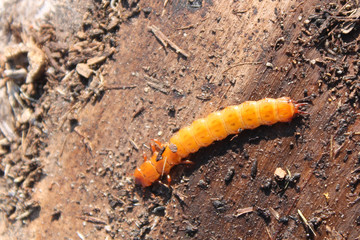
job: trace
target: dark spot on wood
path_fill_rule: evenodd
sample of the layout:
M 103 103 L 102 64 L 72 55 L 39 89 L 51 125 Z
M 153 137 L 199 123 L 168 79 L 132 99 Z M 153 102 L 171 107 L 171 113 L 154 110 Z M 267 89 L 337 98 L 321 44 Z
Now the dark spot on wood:
M 246 160 L 250 159 L 249 158 L 249 154 L 248 151 L 244 149 L 243 151 L 243 155 Z
M 264 191 L 265 194 L 268 195 L 271 193 L 272 184 L 272 180 L 271 178 L 267 178 L 261 185 L 260 188 L 263 192 Z
M 250 174 L 253 179 L 256 177 L 257 172 L 257 168 L 258 164 L 257 159 L 255 159 L 252 164 L 251 169 L 251 174 Z
M 226 203 L 222 200 L 214 200 L 212 203 L 217 212 L 224 212 L 226 209 Z
M 300 173 L 296 173 L 288 180 L 292 183 L 294 183 L 294 184 L 298 182 L 301 176 L 301 174 Z
M 194 237 L 197 232 L 198 232 L 198 228 L 190 223 L 188 222 L 187 221 L 187 225 L 185 229 L 185 232 L 188 236 L 193 237 Z
M 268 209 L 257 208 L 257 211 L 256 209 L 258 216 L 259 216 L 264 219 L 265 222 L 268 223 L 270 222 L 271 216 L 271 215 Z
M 311 219 L 310 218 L 309 223 L 313 225 L 314 229 L 316 229 L 321 225 L 322 221 L 323 220 L 319 217 L 315 217 Z
M 61 211 L 58 211 L 54 212 L 51 216 L 51 221 L 53 222 L 54 221 L 58 221 L 61 216 Z
M 285 216 L 284 216 L 280 218 L 279 221 L 279 222 L 284 224 L 288 224 L 289 218 Z
M 203 189 L 206 189 L 208 186 L 205 181 L 201 179 L 200 181 L 199 179 L 198 186 L 199 187 Z
M 158 206 L 154 208 L 152 212 L 153 213 L 156 215 L 164 216 L 165 214 L 165 208 L 166 210 L 165 206 Z

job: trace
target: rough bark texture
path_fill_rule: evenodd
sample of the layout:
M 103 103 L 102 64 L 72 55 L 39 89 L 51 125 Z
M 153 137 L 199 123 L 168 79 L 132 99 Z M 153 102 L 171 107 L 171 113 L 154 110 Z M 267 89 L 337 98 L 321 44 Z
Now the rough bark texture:
M 37 36 L 42 48 L 61 53 L 61 58 L 55 58 L 47 64 L 57 70 L 53 75 L 45 74 L 46 84 L 38 105 L 49 105 L 42 118 L 47 131 L 37 156 L 43 167 L 41 180 L 35 182 L 30 191 L 30 199 L 38 203 L 36 210 L 27 218 L 2 224 L 1 233 L 4 238 L 53 239 L 71 238 L 102 239 L 106 237 L 117 239 L 355 239 L 360 236 L 359 189 L 360 146 L 359 101 L 360 94 L 359 71 L 359 23 L 360 10 L 354 1 L 196 1 L 169 1 L 164 8 L 164 1 L 120 1 L 114 10 L 104 1 L 89 2 L 86 8 L 77 10 L 84 15 L 82 27 L 75 34 L 54 32 L 51 38 L 46 39 L 43 32 Z M 165 142 L 180 128 L 221 108 L 248 100 L 284 96 L 307 103 L 306 114 L 297 117 L 292 122 L 260 127 L 254 130 L 246 130 L 192 154 L 189 159 L 195 163 L 193 167 L 179 166 L 172 170 L 173 183 L 170 188 L 158 183 L 144 190 L 133 185 L 132 174 L 136 166 L 143 162 L 142 151 L 146 151 L 151 137 Z M 95 73 L 87 80 L 75 66 L 96 56 L 106 56 L 105 60 L 91 66 Z M 11 183 L 2 177 L 1 184 L 4 192 L 11 190 Z M 70 71 L 77 69 L 68 79 L 60 68 Z M 104 88 L 91 83 L 102 79 L 100 73 L 104 80 Z M 88 41 L 77 50 L 76 45 Z M 0 218 L 8 219 L 4 212 Z M 2 197 L 3 206 L 8 202 Z

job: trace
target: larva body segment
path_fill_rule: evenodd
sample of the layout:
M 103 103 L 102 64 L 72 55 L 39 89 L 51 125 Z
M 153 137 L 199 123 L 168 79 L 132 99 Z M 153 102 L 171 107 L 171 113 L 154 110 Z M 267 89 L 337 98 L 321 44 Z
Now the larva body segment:
M 209 114 L 205 121 L 208 129 L 209 129 L 210 134 L 213 138 L 213 141 L 217 140 L 221 140 L 225 138 L 228 134 L 223 120 L 223 116 L 220 111 Z
M 178 135 L 178 139 L 181 141 L 177 143 L 183 147 L 185 151 L 184 154 L 185 157 L 189 155 L 191 153 L 193 153 L 199 150 L 200 146 L 199 145 L 196 141 L 193 134 L 193 128 L 192 126 L 188 126 L 179 130 L 175 135 Z M 170 143 L 172 143 L 171 140 Z
M 277 122 L 278 120 L 277 115 L 276 117 L 277 107 L 275 101 L 275 99 L 262 99 L 264 100 L 260 100 L 258 105 L 258 109 L 261 115 L 262 124 L 267 125 L 271 125 Z
M 259 126 L 260 126 L 261 122 L 260 115 L 259 117 L 258 110 L 258 103 L 253 101 L 247 101 L 242 104 L 241 107 L 240 113 L 243 119 L 244 124 L 243 129 L 253 129 Z
M 178 131 L 170 140 L 170 144 L 174 144 L 177 148 L 177 149 L 176 153 L 182 158 L 184 158 L 188 156 L 189 152 L 182 144 L 183 141 L 182 134 L 179 134 L 180 131 Z
M 228 133 L 231 134 L 236 134 L 240 131 L 239 130 L 244 128 L 244 123 L 240 112 L 241 108 L 239 105 L 235 105 L 237 106 L 231 106 L 227 107 L 223 110 L 221 112 L 222 117 L 226 127 Z
M 153 154 L 151 159 L 147 160 L 139 167 L 135 171 L 134 175 L 136 183 L 145 187 L 149 186 L 163 176 L 168 175 L 172 167 L 182 163 L 182 159 L 204 147 L 208 146 L 215 141 L 224 139 L 231 134 L 236 134 L 245 129 L 253 129 L 261 125 L 271 125 L 277 122 L 288 122 L 299 112 L 298 108 L 303 104 L 297 104 L 287 97 L 277 99 L 267 98 L 257 101 L 248 101 L 238 105 L 226 107 L 225 109 L 211 113 L 206 118 L 202 118 L 195 121 L 190 125 L 181 129 L 171 137 L 169 142 L 163 145 L 159 142 L 157 142 L 161 150 L 159 151 L 153 147 Z
M 190 127 L 190 131 L 192 134 L 194 138 L 196 143 L 201 147 L 205 147 L 209 145 L 214 141 L 214 137 L 211 134 L 209 129 L 207 125 L 207 119 L 201 118 L 203 119 L 199 119 L 193 122 Z

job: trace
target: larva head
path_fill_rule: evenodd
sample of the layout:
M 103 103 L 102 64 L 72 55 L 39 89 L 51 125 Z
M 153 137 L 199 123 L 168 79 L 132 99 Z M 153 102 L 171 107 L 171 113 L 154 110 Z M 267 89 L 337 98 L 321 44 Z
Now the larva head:
M 139 168 L 136 168 L 135 173 L 134 171 L 135 184 L 140 185 L 143 187 L 147 187 L 151 185 L 152 183 L 147 180 L 146 179 Z
M 283 97 L 276 100 L 276 101 L 278 113 L 278 118 L 280 122 L 288 122 L 292 120 L 292 119 L 298 111 L 298 106 L 288 97 Z
M 156 181 L 160 178 L 160 174 L 159 174 L 154 166 L 151 161 L 145 161 L 141 166 L 136 169 L 134 173 L 135 183 L 144 187 L 146 187 L 150 186 Z

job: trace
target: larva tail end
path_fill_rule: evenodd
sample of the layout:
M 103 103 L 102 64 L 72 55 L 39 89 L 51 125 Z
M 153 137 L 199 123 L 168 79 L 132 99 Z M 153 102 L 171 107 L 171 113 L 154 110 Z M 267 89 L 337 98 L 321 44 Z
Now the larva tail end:
M 298 109 L 304 106 L 306 106 L 309 104 L 307 103 L 297 103 L 295 102 L 294 104 L 295 108 L 295 112 L 296 114 L 305 115 L 309 114 L 308 112 L 304 111 L 303 111 L 300 109 Z

